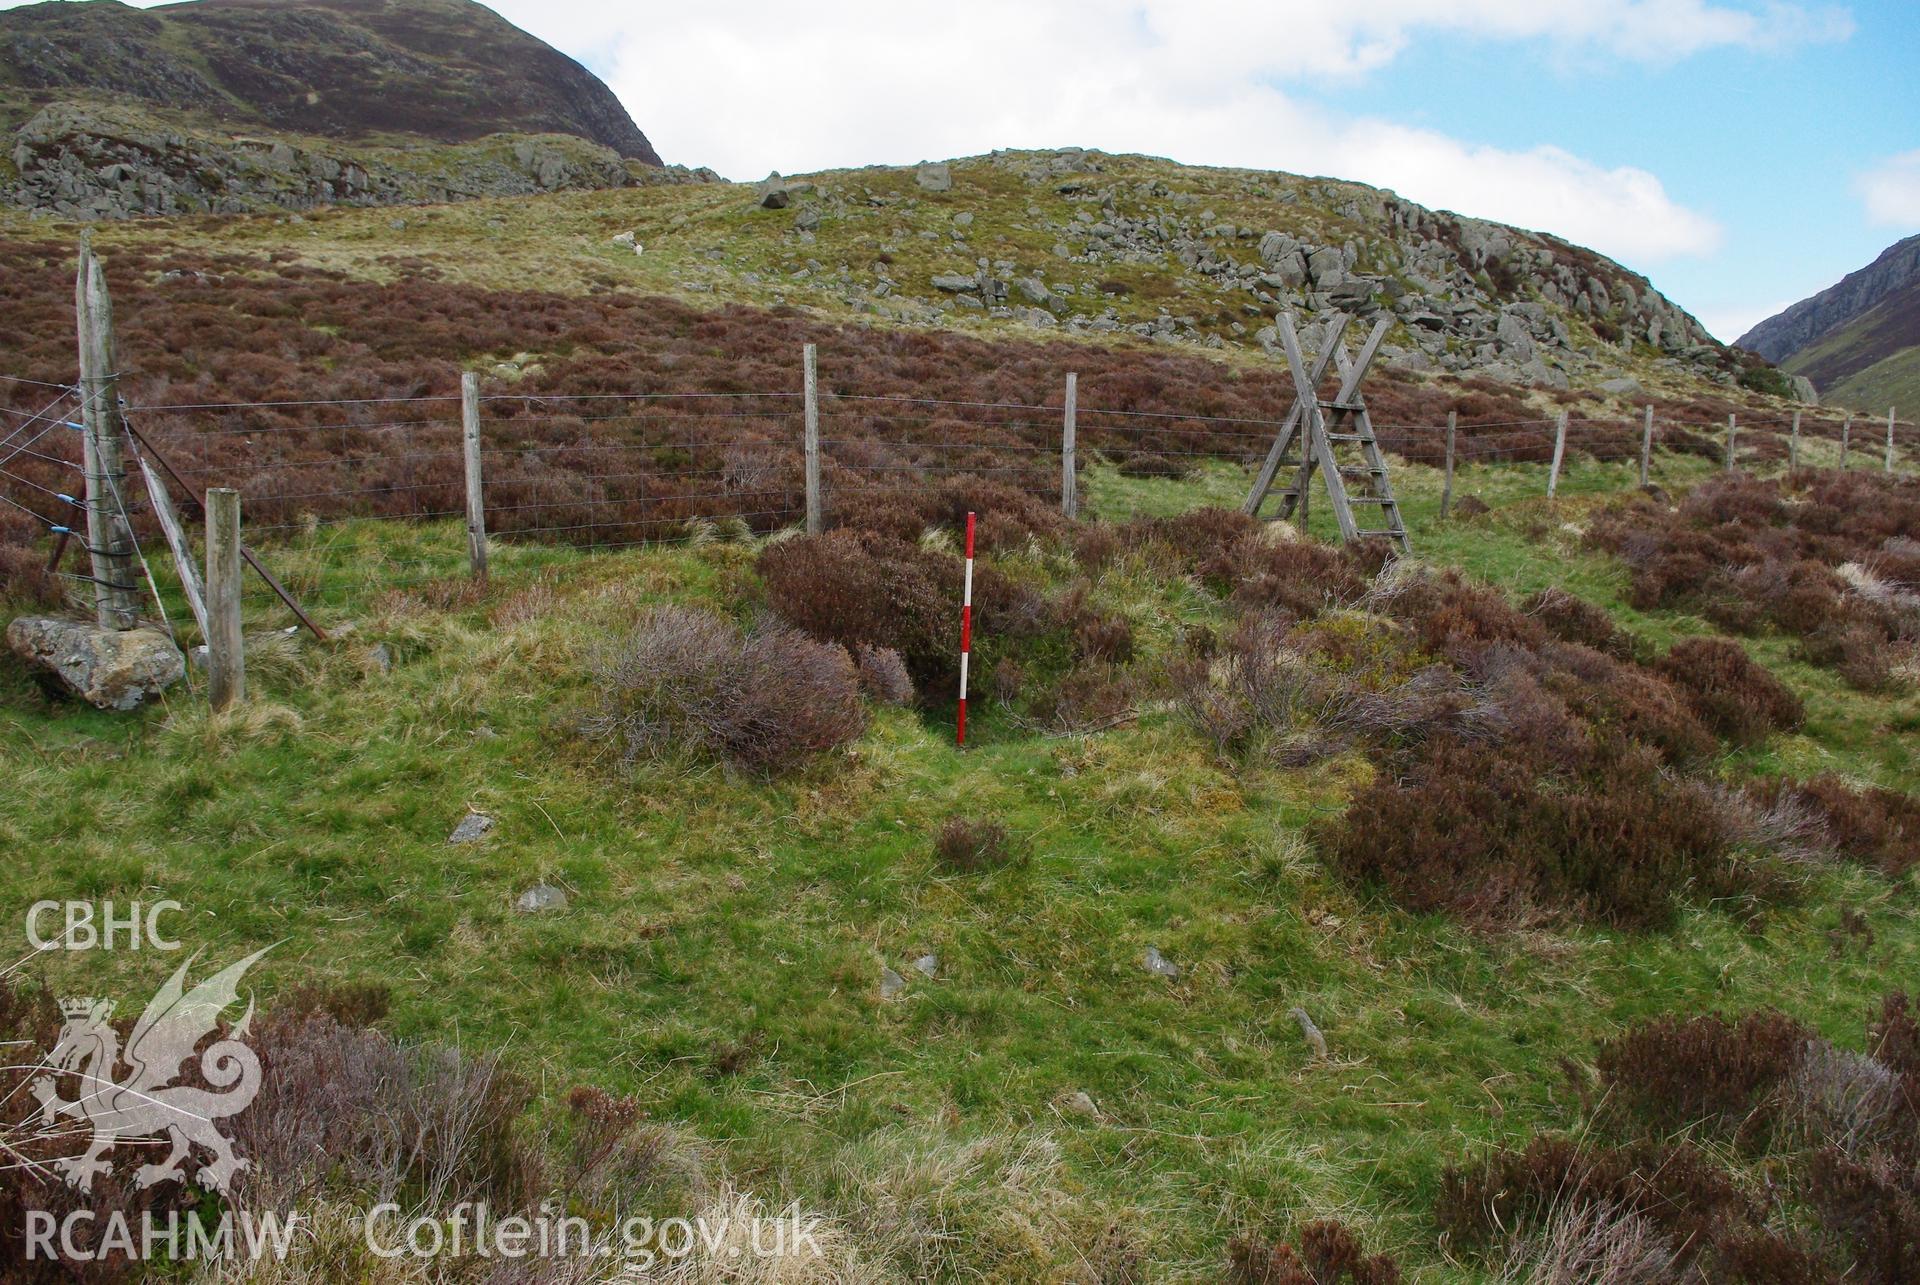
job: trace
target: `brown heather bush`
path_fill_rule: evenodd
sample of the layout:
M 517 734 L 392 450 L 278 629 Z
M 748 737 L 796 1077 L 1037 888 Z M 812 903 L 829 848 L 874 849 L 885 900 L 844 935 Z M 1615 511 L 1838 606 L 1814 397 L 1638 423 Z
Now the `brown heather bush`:
M 1906 1079 L 1912 1088 L 1920 1090 L 1920 1009 L 1904 991 L 1895 991 L 1884 997 L 1880 1010 L 1869 1026 L 1867 1047 L 1870 1055 Z M 1920 1109 L 1920 1095 L 1910 1094 L 1910 1099 Z
M 236 1181 L 230 1203 L 239 1209 L 306 1209 L 319 1199 L 347 1200 L 368 1208 L 386 1199 L 439 1214 L 462 1202 L 485 1201 L 499 1215 L 530 1211 L 545 1188 L 546 1159 L 525 1123 L 528 1088 L 492 1055 L 471 1056 L 451 1048 L 399 1042 L 357 1020 L 384 1007 L 384 995 L 372 990 L 302 988 L 256 1016 L 247 1041 L 262 1065 L 261 1089 L 251 1104 L 223 1129 L 249 1164 Z M 28 1208 L 60 1216 L 89 1209 L 99 1229 L 111 1213 L 123 1214 L 138 1228 L 142 1214 L 185 1219 L 208 1210 L 196 1180 L 202 1160 L 197 1152 L 184 1159 L 185 1180 L 136 1190 L 129 1156 L 97 1179 L 91 1195 L 76 1193 L 39 1165 L 84 1149 L 70 1129 L 39 1131 L 26 1117 L 38 1104 L 23 1085 L 34 1069 L 17 1056 L 0 1075 L 6 1092 L 0 1095 L 0 1214 L 23 1227 Z M 0 1039 L 17 1048 L 50 1048 L 61 1021 L 49 995 L 0 979 Z M 79 1271 L 66 1261 L 25 1261 L 23 1239 L 0 1236 L 0 1277 L 8 1281 L 147 1279 L 140 1265 L 111 1260 Z M 80 1243 L 96 1244 L 82 1228 Z
M 945 821 L 935 839 L 934 850 L 936 860 L 943 869 L 959 873 L 979 873 L 1007 865 L 1013 859 L 1006 828 L 998 822 L 954 815 Z
M 1435 1208 L 1436 1221 L 1455 1247 L 1484 1247 L 1521 1229 L 1540 1227 L 1569 1209 L 1596 1208 L 1643 1218 L 1661 1232 L 1686 1265 L 1708 1250 L 1727 1229 L 1756 1229 L 1758 1209 L 1727 1174 L 1705 1153 L 1691 1145 L 1634 1142 L 1618 1147 L 1546 1136 L 1535 1138 L 1522 1150 L 1496 1150 L 1474 1163 L 1446 1169 Z
M 776 772 L 796 767 L 812 756 L 854 740 L 865 727 L 855 668 L 844 647 L 815 641 L 777 622 L 764 622 L 744 632 L 712 613 L 675 605 L 646 610 L 626 637 L 604 651 L 593 666 L 602 705 L 585 723 L 588 734 L 618 743 L 628 758 L 693 750 L 759 772 Z
M 886 647 L 898 654 L 916 683 L 924 690 L 957 672 L 959 561 L 892 536 L 844 530 L 772 544 L 759 555 L 758 567 L 771 609 L 782 619 L 818 639 L 850 646 Z
M 1868 1029 L 1865 1053 L 1836 1047 L 1793 1018 L 1769 1009 L 1736 1017 L 1674 1015 L 1638 1023 L 1600 1048 L 1601 1104 L 1585 1141 L 1541 1135 L 1519 1150 L 1496 1150 L 1446 1171 L 1434 1215 L 1453 1247 L 1508 1249 L 1505 1282 L 1621 1281 L 1862 1282 L 1905 1285 L 1920 1267 L 1920 1046 L 1920 1029 L 1905 993 L 1886 996 Z M 1595 1246 L 1609 1250 L 1605 1260 L 1667 1267 L 1650 1275 L 1553 1274 L 1555 1262 L 1594 1261 Z M 1731 1144 L 1738 1161 L 1716 1160 L 1720 1143 Z
M 1804 640 L 1804 653 L 1812 663 L 1836 667 L 1854 685 L 1873 691 L 1890 681 L 1881 657 L 1887 644 L 1920 633 L 1920 614 L 1905 586 L 1914 582 L 1910 532 L 1920 528 L 1920 481 L 1852 469 L 1845 472 L 1805 471 L 1775 482 L 1734 474 L 1707 481 L 1671 508 L 1642 497 L 1615 504 L 1594 523 L 1586 540 L 1625 561 L 1632 575 L 1631 598 L 1636 606 L 1696 609 L 1723 628 L 1742 633 L 1771 627 Z M 1850 565 L 1869 574 L 1856 588 L 1837 572 Z
M 1802 641 L 1801 654 L 1809 663 L 1834 668 L 1849 685 L 1860 691 L 1883 692 L 1894 686 L 1892 647 L 1884 630 L 1852 616 L 1837 616 L 1808 631 Z
M 1564 642 L 1578 644 L 1621 661 L 1634 659 L 1633 637 L 1619 628 L 1605 610 L 1562 589 L 1549 588 L 1533 593 L 1521 606 L 1522 611 L 1538 620 L 1552 634 Z
M 1811 813 L 1821 824 L 1822 838 L 1840 857 L 1879 869 L 1890 877 L 1899 877 L 1920 864 L 1920 799 L 1879 787 L 1855 787 L 1839 777 L 1829 774 L 1801 781 L 1772 779 L 1753 786 L 1754 793 L 1768 804 L 1785 803 Z
M 1713 1013 L 1689 1018 L 1662 1017 L 1641 1024 L 1603 1045 L 1596 1060 L 1610 1109 L 1620 1110 L 1646 1127 L 1663 1133 L 1702 1124 L 1745 1137 L 1763 1137 L 1777 1123 L 1784 1089 L 1816 1035 L 1811 1029 L 1777 1011 L 1765 1010 L 1730 1020 Z
M 1548 640 L 1547 630 L 1533 617 L 1515 608 L 1498 590 L 1471 583 L 1456 570 L 1438 574 L 1416 576 L 1392 586 L 1383 609 L 1411 626 L 1421 648 L 1459 663 L 1479 647 L 1494 643 L 1505 643 L 1536 651 Z
M 1074 667 L 1057 681 L 1027 696 L 1027 706 L 1031 716 L 1053 733 L 1080 734 L 1106 730 L 1134 717 L 1141 697 L 1141 684 L 1133 672 L 1112 663 L 1099 662 Z
M 1236 605 L 1249 610 L 1283 610 L 1305 619 L 1327 609 L 1356 605 L 1366 597 L 1376 568 L 1369 568 L 1358 554 L 1343 548 L 1305 540 L 1275 541 L 1257 533 L 1211 549 L 1198 567 L 1202 580 L 1217 592 L 1230 595 Z
M 1775 732 L 1797 729 L 1805 719 L 1801 700 L 1767 670 L 1752 660 L 1738 644 L 1722 639 L 1695 638 L 1677 643 L 1655 668 L 1686 695 L 1696 715 L 1717 734 L 1734 744 L 1752 744 Z
M 947 693 L 957 679 L 962 558 L 934 551 L 891 536 L 846 529 L 774 543 L 762 552 L 757 563 L 770 607 L 780 618 L 814 638 L 852 648 L 863 644 L 897 651 L 919 691 Z M 975 666 L 987 677 L 1002 652 L 1045 631 L 1052 623 L 1052 609 L 1038 594 L 984 566 L 976 566 L 974 585 Z
M 1429 743 L 1403 774 L 1382 773 L 1349 808 L 1341 824 L 1321 830 L 1321 841 L 1335 867 L 1351 880 L 1385 889 L 1397 903 L 1417 913 L 1444 911 L 1485 926 L 1504 926 L 1540 916 L 1573 915 L 1637 928 L 1665 922 L 1680 895 L 1721 896 L 1741 891 L 1747 883 L 1732 866 L 1713 802 L 1699 786 L 1670 777 L 1650 748 L 1620 741 L 1600 742 L 1581 769 L 1557 772 L 1488 744 L 1444 738 Z
M 1228 1245 L 1227 1281 L 1232 1285 L 1396 1285 L 1402 1278 L 1399 1266 L 1388 1254 L 1367 1255 L 1358 1237 L 1346 1225 L 1333 1219 L 1309 1222 L 1300 1229 L 1298 1247 L 1249 1235 L 1235 1237 Z
M 239 1199 L 260 1208 L 285 1208 L 320 1195 L 346 1192 L 433 1210 L 484 1199 L 502 1209 L 522 1209 L 537 1199 L 542 1183 L 542 1163 L 518 1125 L 529 1099 L 527 1086 L 503 1070 L 496 1056 L 470 1057 L 450 1048 L 401 1044 L 375 1029 L 346 1025 L 325 1010 L 288 1007 L 272 1010 L 256 1025 L 251 1044 L 262 1059 L 262 1089 L 250 1107 L 234 1119 L 233 1140 L 253 1164 L 240 1181 Z
M 872 699 L 884 704 L 900 706 L 912 705 L 915 698 L 915 689 L 900 654 L 892 648 L 858 644 L 853 649 L 862 690 Z
M 1081 660 L 1102 661 L 1123 664 L 1132 659 L 1134 652 L 1134 638 L 1131 626 L 1125 618 L 1096 608 L 1090 603 L 1086 586 L 1080 585 L 1069 592 L 1056 610 L 1061 622 L 1069 632 L 1075 657 Z

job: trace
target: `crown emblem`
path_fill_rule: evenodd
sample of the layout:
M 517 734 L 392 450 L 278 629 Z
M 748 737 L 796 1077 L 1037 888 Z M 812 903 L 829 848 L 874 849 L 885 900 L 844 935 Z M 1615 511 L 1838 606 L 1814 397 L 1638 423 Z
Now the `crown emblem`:
M 63 1016 L 69 1020 L 92 1018 L 103 1021 L 109 1017 L 113 1008 L 113 1002 L 109 1000 L 100 1000 L 93 997 L 77 997 L 60 1000 L 59 1006 Z

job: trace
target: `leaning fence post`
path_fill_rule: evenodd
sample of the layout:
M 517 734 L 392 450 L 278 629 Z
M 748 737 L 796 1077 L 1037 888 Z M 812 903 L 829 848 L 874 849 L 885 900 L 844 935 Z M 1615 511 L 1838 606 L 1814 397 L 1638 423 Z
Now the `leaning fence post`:
M 488 542 L 485 521 L 480 410 L 477 372 L 465 371 L 461 380 L 462 417 L 468 540 L 471 572 L 476 579 L 485 580 L 488 575 Z
M 87 537 L 94 588 L 96 623 L 102 630 L 131 630 L 138 622 L 139 602 L 132 537 L 125 507 L 127 480 L 121 445 L 125 432 L 117 388 L 117 362 L 110 300 L 104 276 L 89 239 L 82 238 L 76 284 L 78 342 Z
M 806 505 L 806 532 L 811 535 L 820 533 L 822 529 L 817 382 L 817 346 L 808 342 L 803 349 L 804 433 L 804 458 Z
M 1557 417 L 1554 443 L 1547 490 L 1548 499 L 1554 498 L 1557 492 L 1557 485 L 1563 461 L 1568 425 L 1568 412 L 1562 411 Z
M 1895 456 L 1895 408 L 1890 407 L 1887 418 L 1887 428 L 1885 448 L 1885 471 L 1891 474 L 1894 470 Z
M 1799 451 L 1802 414 L 1801 410 L 1796 410 L 1793 416 L 1789 447 L 1789 471 L 1796 471 L 1799 466 Z
M 1069 519 L 1077 517 L 1076 436 L 1077 394 L 1077 374 L 1071 372 L 1066 375 L 1062 436 L 1062 513 Z
M 1730 471 L 1735 468 L 1737 423 L 1735 414 L 1728 415 L 1725 454 L 1725 468 Z
M 1850 439 L 1852 416 L 1848 415 L 1843 422 L 1841 438 L 1839 467 L 1843 470 L 1849 466 Z
M 239 491 L 229 488 L 212 488 L 206 494 L 207 538 L 208 664 L 210 701 L 214 710 L 223 710 L 245 699 L 245 671 L 241 608 L 241 508 Z
M 1444 479 L 1439 514 L 1443 521 L 1449 516 L 1455 475 L 1456 449 L 1457 409 L 1449 411 L 1446 429 L 1445 446 Z
M 1648 403 L 1644 409 L 1643 431 L 1639 457 L 1639 484 L 1643 489 L 1650 484 L 1650 458 L 1654 429 L 1654 406 Z

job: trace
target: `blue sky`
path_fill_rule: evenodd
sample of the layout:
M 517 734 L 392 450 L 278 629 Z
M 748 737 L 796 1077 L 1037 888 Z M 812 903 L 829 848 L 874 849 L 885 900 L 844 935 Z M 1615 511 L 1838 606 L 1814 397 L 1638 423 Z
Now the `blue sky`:
M 1308 92 L 1333 109 L 1350 114 L 1375 114 L 1509 149 L 1552 143 L 1605 166 L 1633 165 L 1653 172 L 1676 203 L 1711 217 L 1723 233 L 1711 252 L 1658 257 L 1634 264 L 1679 302 L 1725 328 L 1728 318 L 1757 320 L 1863 266 L 1898 237 L 1920 231 L 1920 208 L 1908 209 L 1906 219 L 1870 217 L 1860 180 L 1890 158 L 1920 148 L 1920 5 L 1910 0 L 1878 0 L 1848 6 L 1854 30 L 1849 37 L 1770 49 L 1718 48 L 1673 61 L 1648 62 L 1477 40 L 1450 33 L 1409 45 L 1387 72 L 1350 83 L 1314 85 Z
M 1168 156 L 1181 161 L 1330 174 L 1385 186 L 1421 203 L 1556 233 L 1627 262 L 1728 341 L 1759 319 L 1863 266 L 1896 239 L 1920 231 L 1920 0 L 981 0 L 937 5 L 921 0 L 739 0 L 490 0 L 494 9 L 600 72 L 668 161 L 711 166 L 731 178 L 978 154 L 996 148 L 1077 145 Z

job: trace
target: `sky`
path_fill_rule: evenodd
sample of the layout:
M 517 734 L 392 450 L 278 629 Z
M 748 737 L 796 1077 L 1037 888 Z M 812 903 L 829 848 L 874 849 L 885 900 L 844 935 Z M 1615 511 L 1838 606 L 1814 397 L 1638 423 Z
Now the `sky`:
M 1183 162 L 1285 170 L 1365 181 L 1426 205 L 1554 233 L 1604 252 L 1640 271 L 1723 340 L 1867 263 L 1895 240 L 1920 230 L 1920 5 L 1916 0 L 1147 0 L 812 0 L 706 0 L 696 5 L 610 0 L 490 0 L 495 11 L 582 61 L 606 81 L 668 162 L 710 166 L 732 179 L 1066 145 L 1159 155 Z

